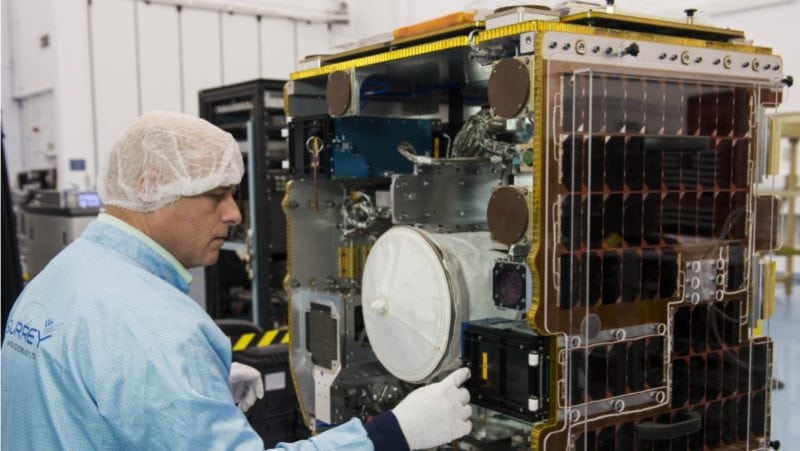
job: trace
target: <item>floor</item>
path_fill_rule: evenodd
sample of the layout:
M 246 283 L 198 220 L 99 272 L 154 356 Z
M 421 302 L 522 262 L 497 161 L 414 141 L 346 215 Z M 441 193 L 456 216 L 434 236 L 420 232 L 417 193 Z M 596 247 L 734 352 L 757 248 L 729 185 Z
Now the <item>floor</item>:
M 765 333 L 773 338 L 776 345 L 773 361 L 773 377 L 784 384 L 783 388 L 773 391 L 772 398 L 773 403 L 772 416 L 772 440 L 778 440 L 782 443 L 781 450 L 799 449 L 800 445 L 800 390 L 800 274 L 796 273 L 791 297 L 787 294 L 781 285 L 776 289 L 776 314 L 768 323 Z

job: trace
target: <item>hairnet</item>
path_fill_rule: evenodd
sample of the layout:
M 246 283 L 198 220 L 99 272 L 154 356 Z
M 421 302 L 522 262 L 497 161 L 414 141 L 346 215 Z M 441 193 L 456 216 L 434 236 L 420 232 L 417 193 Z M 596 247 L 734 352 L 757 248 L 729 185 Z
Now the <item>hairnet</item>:
M 239 184 L 243 174 L 243 162 L 239 147 L 232 136 L 203 119 L 175 112 L 157 111 L 142 115 L 129 126 L 111 149 L 106 170 L 102 172 L 98 182 L 98 191 L 104 205 L 113 205 L 136 211 L 156 211 L 184 196 L 193 196 L 221 187 Z

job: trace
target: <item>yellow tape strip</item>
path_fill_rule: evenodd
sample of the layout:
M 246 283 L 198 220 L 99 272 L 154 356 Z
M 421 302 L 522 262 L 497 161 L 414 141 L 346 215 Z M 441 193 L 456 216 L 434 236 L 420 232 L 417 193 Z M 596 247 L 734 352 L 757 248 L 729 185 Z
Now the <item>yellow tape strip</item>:
M 482 365 L 481 372 L 482 370 L 481 376 L 484 381 L 488 380 L 488 353 L 484 352 L 482 354 Z
M 754 338 L 761 337 L 763 334 L 763 320 L 759 319 L 758 319 L 752 333 Z
M 616 37 L 644 40 L 652 42 L 685 46 L 690 47 L 737 51 L 745 53 L 771 55 L 772 48 L 735 43 L 708 41 L 698 39 L 663 35 L 597 27 L 552 21 L 531 21 L 506 26 L 480 32 L 476 40 L 477 45 L 484 42 L 511 36 L 526 32 L 533 31 L 541 33 L 549 31 L 556 31 L 588 35 Z
M 254 333 L 248 333 L 242 335 L 237 341 L 233 347 L 233 351 L 239 351 L 247 348 L 250 342 L 252 341 L 256 334 Z
M 287 330 L 286 332 L 280 341 L 281 344 L 289 344 L 290 340 L 290 334 Z
M 768 319 L 774 315 L 776 302 L 775 297 L 777 278 L 777 262 L 773 260 L 765 263 L 764 268 L 763 302 L 763 312 L 762 316 L 764 319 Z
M 295 80 L 324 75 L 340 70 L 347 70 L 370 65 L 378 64 L 421 55 L 469 45 L 468 36 L 460 36 L 451 38 L 387 52 L 379 54 L 362 57 L 347 61 L 335 63 L 317 68 L 300 71 L 290 74 L 290 79 Z
M 271 345 L 273 341 L 277 335 L 279 331 L 277 330 L 270 330 L 265 333 L 262 337 L 260 341 L 258 342 L 257 347 L 263 347 Z
M 780 175 L 781 149 L 781 143 L 780 128 L 778 125 L 778 121 L 773 117 L 770 121 L 768 152 L 769 159 L 768 160 L 768 167 L 767 174 L 772 175 Z

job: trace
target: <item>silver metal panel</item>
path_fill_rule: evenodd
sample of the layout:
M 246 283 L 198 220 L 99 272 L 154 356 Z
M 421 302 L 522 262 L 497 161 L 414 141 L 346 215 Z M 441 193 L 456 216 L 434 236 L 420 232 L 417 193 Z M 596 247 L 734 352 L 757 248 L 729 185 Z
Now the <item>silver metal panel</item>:
M 701 301 L 710 301 L 715 299 L 715 294 L 717 287 L 717 267 L 716 260 L 712 259 L 707 259 L 703 260 L 695 260 L 686 262 L 685 267 L 684 301 L 695 304 Z
M 55 256 L 69 244 L 76 239 L 95 218 L 95 216 L 62 216 L 24 212 L 25 217 L 27 250 L 26 260 L 28 273 L 31 278 L 39 273 L 49 262 Z
M 626 39 L 583 35 L 561 32 L 547 32 L 544 38 L 544 58 L 548 59 L 577 62 L 589 64 L 606 64 L 636 67 L 638 69 L 679 72 L 685 74 L 708 75 L 734 77 L 763 82 L 779 83 L 783 76 L 783 65 L 781 57 L 772 55 L 757 55 L 743 52 L 691 47 Z M 635 42 L 638 47 L 638 56 L 625 55 L 624 50 Z M 586 51 L 581 54 L 578 50 L 585 47 Z
M 292 365 L 296 383 L 296 388 L 307 413 L 316 417 L 318 414 L 315 409 L 315 405 L 323 409 L 322 415 L 329 419 L 331 414 L 330 402 L 320 404 L 319 397 L 325 398 L 325 388 L 329 389 L 332 382 L 341 370 L 341 364 L 334 365 L 333 372 L 314 365 L 307 345 L 306 314 L 310 307 L 311 302 L 320 302 L 332 307 L 332 312 L 341 310 L 342 301 L 338 296 L 315 292 L 305 289 L 292 290 L 291 297 L 291 315 L 292 319 L 291 340 Z M 329 390 L 327 396 L 330 401 Z
M 320 114 L 327 114 L 327 104 L 325 98 L 325 83 L 327 77 L 309 80 L 295 80 L 287 82 L 285 87 L 289 101 L 288 106 L 288 113 L 293 116 L 302 116 Z
M 338 275 L 338 247 L 342 244 L 338 227 L 342 198 L 341 182 L 321 179 L 317 182 L 318 211 L 314 205 L 314 185 L 312 180 L 294 180 L 289 183 L 285 201 L 288 210 L 287 221 L 290 232 L 288 237 L 289 245 L 289 260 L 291 264 L 289 287 L 303 286 L 320 289 L 334 288 Z
M 419 167 L 416 174 L 393 176 L 391 191 L 393 224 L 417 224 L 423 228 L 438 231 L 456 231 L 487 230 L 486 210 L 493 187 L 502 186 L 502 172 L 499 166 L 487 165 L 464 166 L 448 165 Z

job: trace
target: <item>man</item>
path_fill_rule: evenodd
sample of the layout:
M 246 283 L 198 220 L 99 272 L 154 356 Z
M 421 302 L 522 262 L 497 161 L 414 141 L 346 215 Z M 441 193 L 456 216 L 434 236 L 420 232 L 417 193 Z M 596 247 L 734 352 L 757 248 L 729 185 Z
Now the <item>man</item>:
M 243 175 L 242 157 L 234 138 L 204 120 L 176 113 L 156 112 L 139 117 L 122 135 L 110 153 L 108 166 L 97 186 L 106 209 L 79 239 L 62 251 L 23 291 L 11 312 L 2 352 L 2 449 L 263 449 L 263 444 L 233 400 L 230 383 L 245 382 L 245 388 L 233 387 L 241 404 L 253 403 L 260 375 L 250 367 L 231 367 L 231 344 L 204 311 L 188 296 L 190 278 L 185 268 L 214 264 L 229 228 L 242 220 L 231 192 Z M 365 425 L 356 419 L 303 442 L 278 445 L 285 449 L 415 449 L 439 445 L 470 432 L 469 393 L 459 386 L 468 378 L 468 370 L 460 369 L 442 381 L 414 391 L 391 412 L 386 412 Z

